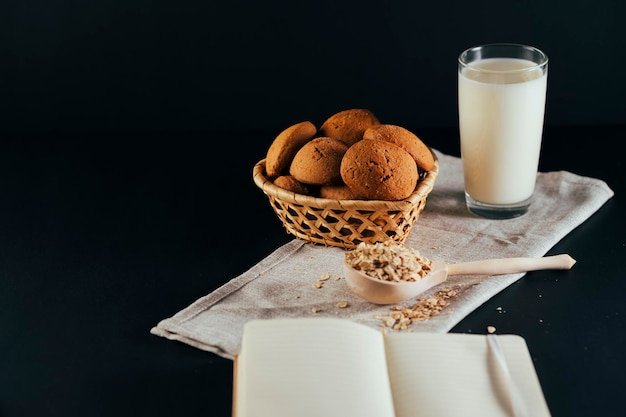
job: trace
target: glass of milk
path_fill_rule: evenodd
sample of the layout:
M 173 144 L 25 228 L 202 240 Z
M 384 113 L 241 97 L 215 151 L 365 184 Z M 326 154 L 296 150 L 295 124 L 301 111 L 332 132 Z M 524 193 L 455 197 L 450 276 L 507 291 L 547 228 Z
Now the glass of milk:
M 531 203 L 536 181 L 543 129 L 547 81 L 548 59 L 545 53 L 534 47 L 516 44 L 488 44 L 467 49 L 458 56 L 458 102 L 461 156 L 463 163 L 466 205 L 470 211 L 482 217 L 494 219 L 507 219 L 526 214 Z

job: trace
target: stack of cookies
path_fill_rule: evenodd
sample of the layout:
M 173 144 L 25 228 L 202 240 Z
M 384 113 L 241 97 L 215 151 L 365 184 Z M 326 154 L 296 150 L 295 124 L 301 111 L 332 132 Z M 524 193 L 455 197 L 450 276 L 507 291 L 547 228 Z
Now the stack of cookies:
M 415 134 L 401 126 L 381 123 L 373 113 L 366 109 L 349 109 L 333 114 L 318 128 L 308 120 L 288 127 L 276 136 L 268 150 L 265 160 L 265 174 L 274 185 L 298 194 L 337 200 L 375 200 L 396 201 L 408 198 L 428 172 L 434 169 L 435 160 L 430 148 Z

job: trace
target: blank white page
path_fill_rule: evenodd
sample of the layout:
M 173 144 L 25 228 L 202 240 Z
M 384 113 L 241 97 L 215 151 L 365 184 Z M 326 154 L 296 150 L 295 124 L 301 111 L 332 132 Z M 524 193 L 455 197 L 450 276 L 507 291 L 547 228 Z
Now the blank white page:
M 487 337 L 483 335 L 445 333 L 395 333 L 386 335 L 386 345 L 390 377 L 397 417 L 431 417 L 473 415 L 484 417 L 514 417 L 505 390 L 509 387 L 497 368 L 495 358 L 489 347 Z M 550 415 L 525 340 L 517 335 L 499 335 L 498 339 L 502 348 L 512 379 L 522 399 L 528 416 L 543 417 Z
M 256 320 L 247 323 L 243 333 L 242 350 L 238 358 L 235 396 L 237 417 L 317 417 L 357 415 L 361 417 L 393 417 L 393 407 L 388 379 L 382 334 L 374 329 L 345 320 L 326 318 L 299 319 Z

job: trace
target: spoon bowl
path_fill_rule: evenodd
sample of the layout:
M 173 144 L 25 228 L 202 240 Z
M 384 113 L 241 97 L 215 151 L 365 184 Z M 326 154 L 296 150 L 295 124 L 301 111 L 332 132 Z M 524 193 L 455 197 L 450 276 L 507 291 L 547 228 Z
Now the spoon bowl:
M 346 281 L 348 285 L 354 293 L 362 298 L 375 304 L 392 304 L 415 297 L 432 287 L 445 281 L 447 277 L 446 265 L 440 261 L 433 261 L 432 266 L 432 271 L 422 279 L 417 281 L 386 281 L 370 276 L 365 273 L 350 266 L 344 262 L 344 273 Z
M 416 281 L 385 281 L 368 275 L 364 272 L 354 268 L 344 261 L 344 273 L 348 286 L 355 294 L 364 299 L 375 304 L 394 304 L 412 298 L 445 281 L 449 275 L 500 275 L 526 272 L 536 270 L 559 269 L 570 269 L 576 261 L 567 254 L 537 258 L 510 258 L 490 259 L 454 264 L 447 264 L 441 261 L 433 260 L 431 271 L 421 279 Z

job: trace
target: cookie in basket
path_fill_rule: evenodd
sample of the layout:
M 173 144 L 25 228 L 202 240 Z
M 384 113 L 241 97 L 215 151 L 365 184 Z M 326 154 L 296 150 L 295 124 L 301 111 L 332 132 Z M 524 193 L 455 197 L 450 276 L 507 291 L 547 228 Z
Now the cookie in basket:
M 286 190 L 299 194 L 308 195 L 312 195 L 313 191 L 309 185 L 302 183 L 294 178 L 290 175 L 281 175 L 276 178 L 273 182 L 273 184 Z
M 396 144 L 406 150 L 413 158 L 422 171 L 429 171 L 433 169 L 435 163 L 434 158 L 430 149 L 419 137 L 409 130 L 401 126 L 389 124 L 380 124 L 380 125 L 368 128 L 363 135 L 363 139 L 369 139 L 382 140 Z
M 342 183 L 343 184 L 325 185 L 321 186 L 319 190 L 320 197 L 328 199 L 339 200 L 355 200 L 359 199 L 353 191 L 346 185 Z
M 266 173 L 269 178 L 274 178 L 288 173 L 289 167 L 295 155 L 302 146 L 314 138 L 317 133 L 317 128 L 311 121 L 304 121 L 295 124 L 281 131 L 274 139 L 269 148 L 266 155 Z
M 342 141 L 328 137 L 319 137 L 308 142 L 298 151 L 294 157 L 289 170 L 289 174 L 297 180 L 305 184 L 315 185 L 334 184 L 341 183 L 340 167 L 342 159 L 348 148 Z
M 418 179 L 418 168 L 412 156 L 404 149 L 390 142 L 370 139 L 364 139 L 351 146 L 345 154 L 340 168 L 341 176 L 344 182 L 359 198 L 374 200 L 401 200 L 410 196 L 415 189 Z
M 347 109 L 334 114 L 327 119 L 320 127 L 320 136 L 325 136 L 334 138 L 340 140 L 349 146 L 355 143 L 363 138 L 363 134 L 366 129 L 380 124 L 379 119 L 370 110 L 364 109 Z

